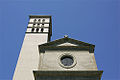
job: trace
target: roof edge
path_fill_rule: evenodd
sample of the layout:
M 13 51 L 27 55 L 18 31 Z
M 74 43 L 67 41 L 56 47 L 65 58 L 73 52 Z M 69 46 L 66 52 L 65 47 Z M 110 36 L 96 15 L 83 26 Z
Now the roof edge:
M 89 46 L 95 47 L 95 45 L 93 44 L 88 43 L 81 41 L 70 38 L 66 37 L 64 38 L 59 39 L 46 43 L 38 45 L 41 46 L 46 46 L 48 44 L 52 44 L 59 41 L 64 40 L 68 41 L 67 40 L 69 39 L 74 41 L 75 42 L 79 42 L 76 44 L 83 44 Z
M 53 16 L 49 15 L 29 15 L 29 18 L 51 18 Z

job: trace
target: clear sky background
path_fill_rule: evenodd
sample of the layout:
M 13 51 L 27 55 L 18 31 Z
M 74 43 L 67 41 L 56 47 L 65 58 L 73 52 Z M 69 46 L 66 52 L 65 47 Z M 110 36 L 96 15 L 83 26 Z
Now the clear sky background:
M 95 47 L 95 56 L 97 65 L 99 70 L 103 70 L 104 72 L 102 78 L 102 80 L 120 80 L 120 45 L 120 15 L 120 1 L 118 0 L 0 0 L 0 80 L 12 80 L 12 78 L 15 68 L 19 54 L 25 34 L 29 19 L 29 15 L 33 14 L 34 15 L 52 15 L 52 26 L 53 24 L 52 40 L 55 40 L 61 38 L 66 34 L 68 34 L 70 38 L 72 38 L 89 43 L 97 45 Z

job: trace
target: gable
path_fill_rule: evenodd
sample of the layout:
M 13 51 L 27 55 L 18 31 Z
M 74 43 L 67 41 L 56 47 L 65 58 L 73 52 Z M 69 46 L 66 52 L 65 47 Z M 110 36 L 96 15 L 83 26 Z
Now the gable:
M 66 37 L 65 38 L 59 39 L 54 41 L 39 45 L 39 49 L 40 51 L 49 50 L 87 50 L 91 53 L 95 52 L 94 51 L 94 49 L 95 45 L 87 43 L 73 39 Z
M 87 43 L 70 38 L 66 37 L 64 38 L 63 38 L 53 41 L 43 44 L 39 45 L 40 46 L 83 46 L 81 47 L 88 46 L 93 46 L 94 48 L 95 45 Z

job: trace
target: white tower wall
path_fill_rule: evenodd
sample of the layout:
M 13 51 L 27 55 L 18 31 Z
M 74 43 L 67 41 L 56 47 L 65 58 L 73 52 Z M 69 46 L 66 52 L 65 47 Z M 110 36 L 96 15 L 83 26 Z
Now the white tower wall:
M 30 26 L 30 27 L 28 26 L 25 36 L 21 50 L 19 56 L 15 71 L 14 73 L 13 80 L 34 80 L 33 71 L 34 70 L 38 70 L 39 58 L 39 54 L 38 45 L 41 44 L 47 43 L 50 39 L 50 35 L 51 36 L 49 31 L 51 31 L 48 29 L 50 29 L 49 27 L 52 27 L 50 26 L 49 25 L 48 28 L 46 28 L 42 27 L 43 28 L 44 28 L 43 32 L 36 32 L 35 27 Z M 50 20 L 50 16 L 30 16 L 30 20 L 31 22 L 31 18 L 39 18 L 43 17 L 41 18 L 46 17 L 44 18 L 48 17 Z M 30 31 L 32 30 L 33 27 L 34 29 L 34 31 Z M 31 24 L 30 21 L 28 25 L 30 25 Z M 46 24 L 41 22 L 40 22 L 42 24 Z M 37 23 L 32 23 L 32 24 L 36 24 Z M 39 27 L 38 27 L 39 29 L 41 28 Z M 47 21 L 48 23 L 48 18 Z M 49 23 L 51 23 L 50 21 Z M 29 28 L 29 32 L 28 30 Z M 47 29 L 47 32 L 46 30 Z

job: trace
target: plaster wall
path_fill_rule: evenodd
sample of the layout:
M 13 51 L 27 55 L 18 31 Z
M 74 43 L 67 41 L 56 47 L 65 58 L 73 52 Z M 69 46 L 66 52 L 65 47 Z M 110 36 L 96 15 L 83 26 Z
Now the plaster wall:
M 39 56 L 38 45 L 45 43 L 47 43 L 48 35 L 49 34 L 33 34 L 35 33 L 31 34 L 33 33 L 28 34 L 26 33 L 23 43 L 20 54 L 19 55 L 18 61 L 16 67 L 13 78 L 13 80 L 34 80 L 33 71 L 34 70 L 38 70 Z
M 70 51 L 60 50 L 56 50 L 54 51 L 49 50 L 45 51 L 45 53 L 40 53 L 39 69 L 40 70 L 59 70 L 57 71 L 62 70 L 74 70 L 81 71 L 84 70 L 82 71 L 88 70 L 86 71 L 93 70 L 97 70 L 97 67 L 94 55 L 94 53 L 89 53 L 89 51 L 76 51 L 68 50 Z M 67 69 L 61 66 L 60 65 L 60 56 L 64 54 L 69 54 L 73 56 L 74 58 L 75 56 L 76 64 L 76 65 L 71 68 Z

